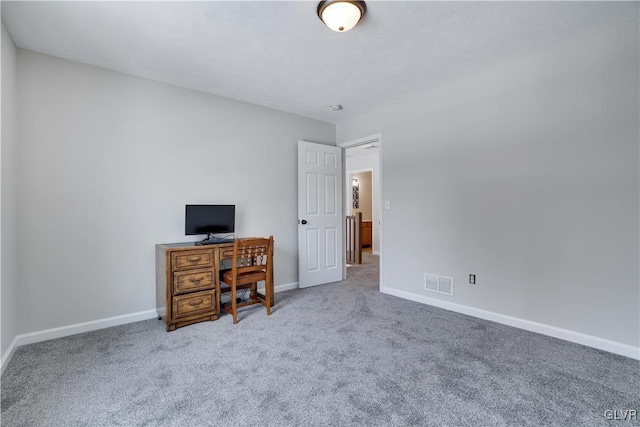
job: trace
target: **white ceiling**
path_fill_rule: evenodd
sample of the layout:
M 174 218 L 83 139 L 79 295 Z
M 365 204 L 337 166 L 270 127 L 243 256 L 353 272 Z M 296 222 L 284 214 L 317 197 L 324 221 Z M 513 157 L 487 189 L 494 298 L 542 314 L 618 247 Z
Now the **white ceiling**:
M 360 24 L 347 33 L 336 33 L 326 28 L 316 16 L 316 1 L 138 2 L 2 2 L 2 18 L 18 47 L 209 93 L 335 123 L 419 91 L 424 91 L 506 61 L 582 37 L 638 15 L 638 2 L 393 2 L 369 1 L 367 13 Z M 329 108 L 333 104 L 342 104 L 344 109 L 335 113 Z

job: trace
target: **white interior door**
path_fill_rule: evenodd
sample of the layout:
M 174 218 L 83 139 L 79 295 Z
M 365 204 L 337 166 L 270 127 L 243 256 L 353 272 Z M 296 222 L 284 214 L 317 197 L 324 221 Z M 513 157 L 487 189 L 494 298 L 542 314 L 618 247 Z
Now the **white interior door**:
M 343 280 L 343 249 L 342 238 L 343 234 L 342 195 L 342 151 L 339 147 L 299 141 L 298 148 L 298 212 L 299 268 L 299 287 L 301 288 Z

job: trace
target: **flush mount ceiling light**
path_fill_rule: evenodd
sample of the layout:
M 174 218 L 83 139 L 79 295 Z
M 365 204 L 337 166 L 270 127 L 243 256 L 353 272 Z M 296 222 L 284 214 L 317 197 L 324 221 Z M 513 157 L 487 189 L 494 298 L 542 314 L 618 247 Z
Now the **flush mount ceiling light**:
M 338 32 L 345 32 L 353 28 L 365 14 L 366 10 L 366 5 L 364 1 L 338 0 L 327 0 L 322 1 L 318 4 L 317 13 L 320 19 L 332 30 Z

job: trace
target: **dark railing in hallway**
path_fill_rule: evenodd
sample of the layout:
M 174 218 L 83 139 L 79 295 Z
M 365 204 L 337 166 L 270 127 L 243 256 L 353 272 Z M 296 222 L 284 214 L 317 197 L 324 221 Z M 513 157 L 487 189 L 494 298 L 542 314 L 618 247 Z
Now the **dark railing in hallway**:
M 348 264 L 362 264 L 362 247 L 361 243 L 362 217 L 362 213 L 359 212 L 351 216 L 346 216 L 346 260 Z

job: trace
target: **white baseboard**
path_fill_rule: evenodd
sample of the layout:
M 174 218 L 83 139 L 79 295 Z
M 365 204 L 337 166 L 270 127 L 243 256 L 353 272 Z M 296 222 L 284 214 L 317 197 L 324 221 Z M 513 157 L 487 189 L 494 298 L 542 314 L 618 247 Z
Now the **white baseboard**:
M 15 337 L 6 351 L 2 356 L 1 361 L 0 372 L 0 376 L 3 374 L 8 364 L 16 350 L 18 345 L 18 337 Z
M 150 319 L 157 318 L 157 311 L 154 309 L 140 312 L 87 322 L 45 330 L 21 335 L 17 337 L 19 346 L 35 343 L 68 336 L 121 325 Z
M 30 344 L 87 332 L 149 319 L 157 318 L 157 312 L 155 309 L 140 312 L 87 322 L 40 331 L 19 335 L 14 339 L 9 348 L 2 357 L 2 361 L 1 372 L 4 372 L 14 353 L 17 347 L 24 345 Z
M 294 282 L 292 283 L 282 284 L 274 286 L 274 292 L 277 293 L 295 289 L 299 289 L 298 282 Z M 260 287 L 256 290 L 261 293 L 264 293 L 264 287 Z
M 276 285 L 274 288 L 274 292 L 277 293 L 295 289 L 299 289 L 298 282 L 294 282 L 292 283 Z
M 5 369 L 16 350 L 19 346 L 50 340 L 106 328 L 150 319 L 157 318 L 158 314 L 157 310 L 153 309 L 135 313 L 87 322 L 29 333 L 16 336 L 3 356 L 1 360 L 0 375 Z M 274 286 L 275 293 L 283 292 L 294 289 L 298 289 L 298 282 L 283 284 Z
M 640 360 L 640 348 L 625 344 L 544 324 L 497 313 L 429 297 L 387 287 L 381 287 L 380 291 L 386 294 L 433 306 L 463 314 L 530 331 L 557 338 L 624 356 L 629 357 L 633 359 Z

